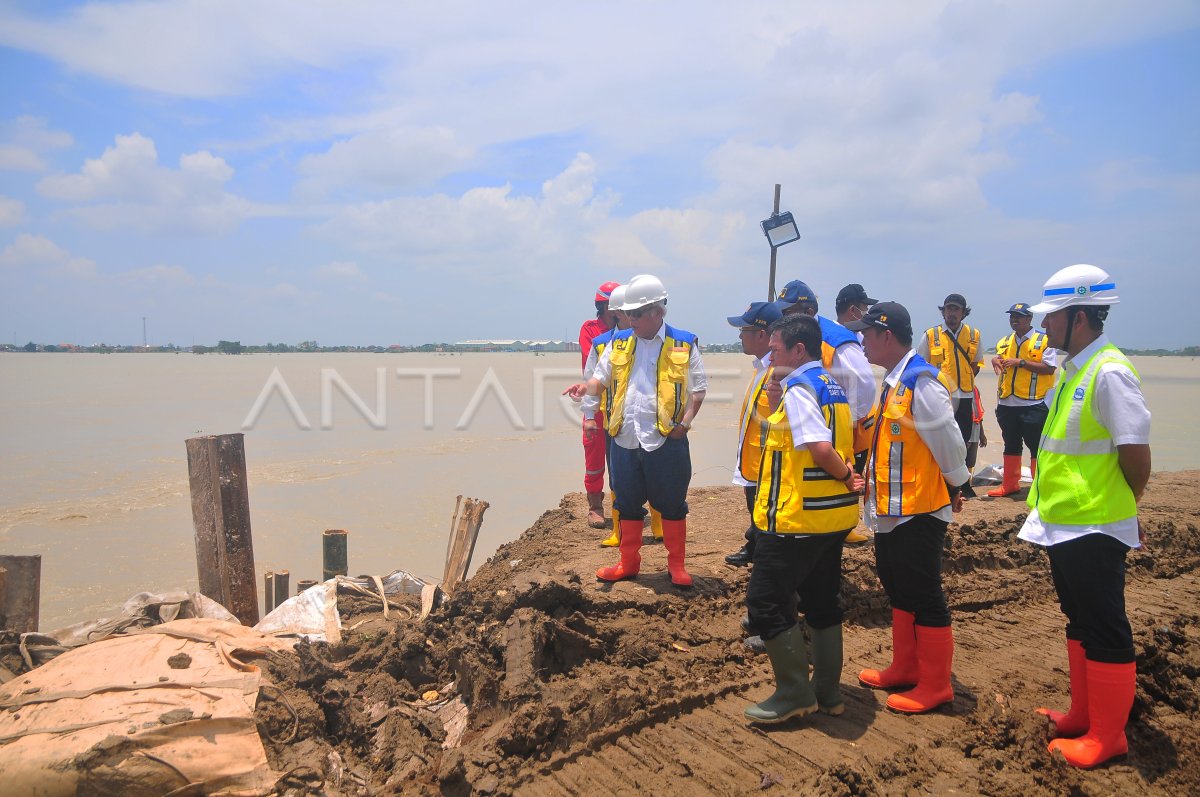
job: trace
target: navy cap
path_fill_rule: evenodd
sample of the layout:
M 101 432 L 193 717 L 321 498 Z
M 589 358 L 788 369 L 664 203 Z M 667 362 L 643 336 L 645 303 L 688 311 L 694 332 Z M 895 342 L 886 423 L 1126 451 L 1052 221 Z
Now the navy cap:
M 886 329 L 895 332 L 901 332 L 911 337 L 912 331 L 910 314 L 903 305 L 893 302 L 878 302 L 859 320 L 846 323 L 845 327 L 852 331 L 861 331 L 868 328 Z
M 798 303 L 803 302 L 817 303 L 816 295 L 807 284 L 799 280 L 793 280 L 785 285 L 777 300 L 778 307 L 785 310 Z
M 1013 315 L 1017 315 L 1029 317 L 1034 316 L 1027 303 L 1019 302 L 1012 305 L 1007 311 L 1008 314 Z
M 782 317 L 782 311 L 772 302 L 754 302 L 749 305 L 744 313 L 739 316 L 732 316 L 727 318 L 728 323 L 736 328 L 753 327 L 766 330 L 770 324 Z
M 956 293 L 950 293 L 945 299 L 942 306 L 938 308 L 943 310 L 946 305 L 956 305 L 965 309 L 968 306 L 965 298 L 962 294 Z
M 854 304 L 860 304 L 873 305 L 877 303 L 877 300 L 868 296 L 864 288 L 861 284 L 853 283 L 847 285 L 840 290 L 836 299 L 836 303 L 839 307 Z

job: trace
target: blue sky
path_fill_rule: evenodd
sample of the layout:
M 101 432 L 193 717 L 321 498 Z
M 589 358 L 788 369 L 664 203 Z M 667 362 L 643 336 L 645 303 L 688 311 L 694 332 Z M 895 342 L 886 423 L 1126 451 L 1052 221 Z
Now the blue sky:
M 965 293 L 988 339 L 1006 331 L 1003 310 L 1016 300 L 1034 301 L 1045 277 L 1062 266 L 1088 261 L 1111 271 L 1123 299 L 1110 318 L 1111 335 L 1124 345 L 1175 347 L 1200 343 L 1196 321 L 1163 310 L 1162 295 L 1200 296 L 1200 6 L 1192 2 L 1066 2 L 450 4 L 363 2 L 336 7 L 273 1 L 166 0 L 155 3 L 0 3 L 0 341 L 138 342 L 146 315 L 151 343 L 272 342 L 355 344 L 575 336 L 598 282 L 654 272 L 668 285 L 672 321 L 715 343 L 736 339 L 723 319 L 765 296 L 769 250 L 757 223 L 768 214 L 776 181 L 805 236 L 779 251 L 780 279 L 808 280 L 828 308 L 842 284 L 861 281 L 872 295 L 909 304 L 916 325 L 932 324 L 945 293 Z

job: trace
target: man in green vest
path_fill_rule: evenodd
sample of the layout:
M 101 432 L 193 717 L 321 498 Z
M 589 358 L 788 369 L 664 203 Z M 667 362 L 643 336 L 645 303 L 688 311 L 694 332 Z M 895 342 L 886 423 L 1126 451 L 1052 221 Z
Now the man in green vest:
M 1066 353 L 1061 379 L 1045 400 L 1050 408 L 1039 445 L 1038 466 L 1028 500 L 1031 511 L 1019 535 L 1024 540 L 1046 547 L 1058 600 L 1065 616 L 1072 705 L 1066 713 L 1039 708 L 1053 723 L 1056 737 L 1048 747 L 1075 767 L 1090 768 L 1128 751 L 1125 729 L 1135 692 L 1136 674 L 1132 633 L 1124 605 L 1125 554 L 1142 543 L 1136 506 L 1151 473 L 1150 420 L 1135 367 L 1104 335 L 1104 322 L 1112 305 L 1118 303 L 1116 285 L 1107 272 L 1092 265 L 1079 264 L 1058 271 L 1045 283 L 1041 302 L 1029 309 L 1036 314 L 1046 313 L 1043 323 L 1051 347 Z

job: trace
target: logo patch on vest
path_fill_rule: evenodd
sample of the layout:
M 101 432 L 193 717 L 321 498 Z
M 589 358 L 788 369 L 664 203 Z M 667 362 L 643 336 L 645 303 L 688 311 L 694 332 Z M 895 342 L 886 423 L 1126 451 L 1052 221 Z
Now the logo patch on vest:
M 1074 392 L 1073 397 L 1074 400 L 1083 400 L 1085 396 L 1085 391 L 1083 387 L 1077 387 Z
M 892 435 L 897 436 L 901 434 L 901 425 L 894 421 L 891 425 L 890 430 Z

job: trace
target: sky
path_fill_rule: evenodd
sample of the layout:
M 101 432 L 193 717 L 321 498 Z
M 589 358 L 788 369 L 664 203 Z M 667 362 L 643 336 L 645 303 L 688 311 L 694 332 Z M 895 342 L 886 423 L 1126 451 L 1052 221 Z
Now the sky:
M 737 340 L 726 318 L 767 297 L 770 249 L 758 223 L 770 215 L 776 182 L 803 238 L 778 250 L 778 284 L 804 278 L 830 316 L 840 287 L 858 281 L 876 298 L 903 302 L 919 328 L 934 324 L 946 293 L 964 293 L 988 341 L 1007 333 L 1005 310 L 1016 301 L 1034 302 L 1050 273 L 1077 262 L 1109 270 L 1122 301 L 1109 317 L 1110 336 L 1122 346 L 1173 348 L 1200 343 L 1200 324 L 1183 309 L 1200 296 L 1200 7 L 1194 0 L 961 2 L 768 2 L 447 3 L 202 0 L 84 3 L 0 2 L 0 342 L 141 343 L 143 317 L 150 345 L 318 341 L 322 345 L 410 344 L 483 338 L 575 339 L 598 284 L 651 272 L 668 287 L 668 321 L 716 344 Z

